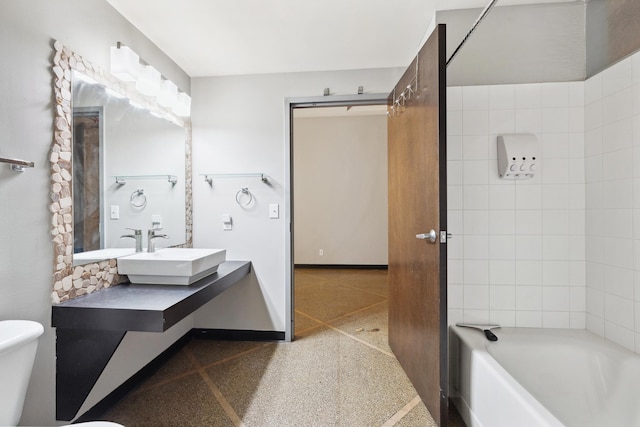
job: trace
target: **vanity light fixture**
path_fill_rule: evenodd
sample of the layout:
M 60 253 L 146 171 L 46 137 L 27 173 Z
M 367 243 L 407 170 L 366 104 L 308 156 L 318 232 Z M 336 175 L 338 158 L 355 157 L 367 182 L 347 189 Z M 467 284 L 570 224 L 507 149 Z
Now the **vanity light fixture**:
M 136 89 L 143 94 L 149 96 L 157 96 L 159 93 L 161 81 L 161 77 L 160 72 L 150 65 L 145 65 L 142 69 L 136 81 Z
M 176 104 L 177 100 L 178 94 L 177 86 L 172 82 L 168 80 L 163 80 L 160 86 L 157 98 L 158 103 L 163 106 L 169 108 Z
M 139 56 L 128 47 L 118 41 L 117 46 L 111 48 L 111 73 L 122 81 L 129 82 L 135 82 L 136 89 L 141 93 L 147 96 L 156 97 L 158 104 L 166 108 L 171 109 L 174 114 L 181 117 L 189 117 L 190 113 L 191 97 L 187 94 L 179 91 L 176 85 L 168 79 L 164 79 L 160 73 L 153 66 L 142 64 Z
M 190 110 L 191 100 L 190 96 L 185 93 L 180 92 L 177 97 L 177 103 L 173 106 L 172 111 L 177 115 L 182 117 L 186 117 L 190 116 Z
M 136 81 L 141 71 L 142 67 L 139 61 L 139 56 L 127 46 L 123 46 L 119 41 L 116 46 L 111 46 L 111 73 L 122 81 Z

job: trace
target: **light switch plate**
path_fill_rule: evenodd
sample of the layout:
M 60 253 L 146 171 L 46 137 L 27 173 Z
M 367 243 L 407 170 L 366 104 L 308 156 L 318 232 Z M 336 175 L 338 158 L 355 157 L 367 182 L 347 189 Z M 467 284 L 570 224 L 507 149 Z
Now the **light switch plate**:
M 272 219 L 278 219 L 279 217 L 279 205 L 277 204 L 270 204 L 269 207 L 269 218 Z
M 118 220 L 119 218 L 119 205 L 111 205 L 110 208 L 110 219 L 114 220 Z

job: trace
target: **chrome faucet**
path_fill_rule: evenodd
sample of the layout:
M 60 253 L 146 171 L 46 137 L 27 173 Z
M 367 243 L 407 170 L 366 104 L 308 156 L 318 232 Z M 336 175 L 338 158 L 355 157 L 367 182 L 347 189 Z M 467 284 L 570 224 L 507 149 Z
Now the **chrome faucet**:
M 156 231 L 160 231 L 162 229 L 160 228 L 156 229 L 152 229 L 148 230 L 148 243 L 147 252 L 151 253 L 155 252 L 155 244 L 154 239 L 159 238 L 163 238 L 168 239 L 168 236 L 165 234 L 156 234 Z
M 135 233 L 133 234 L 129 234 L 120 236 L 120 238 L 133 238 L 135 239 L 136 249 L 135 248 L 136 253 L 138 252 L 142 252 L 142 230 L 140 229 L 127 228 L 127 229 L 131 230 Z

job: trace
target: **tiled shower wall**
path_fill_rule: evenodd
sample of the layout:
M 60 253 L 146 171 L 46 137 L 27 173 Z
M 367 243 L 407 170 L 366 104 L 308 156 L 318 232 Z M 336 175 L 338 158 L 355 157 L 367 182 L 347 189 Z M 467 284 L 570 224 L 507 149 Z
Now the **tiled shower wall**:
M 449 244 L 449 322 L 492 322 L 506 326 L 585 328 L 585 205 L 584 140 L 584 82 L 463 87 L 448 88 L 448 230 L 454 235 Z M 533 133 L 538 137 L 541 166 L 533 179 L 520 181 L 498 179 L 496 137 L 503 133 Z
M 640 52 L 585 81 L 585 137 L 586 209 L 586 326 L 590 330 L 640 354 Z

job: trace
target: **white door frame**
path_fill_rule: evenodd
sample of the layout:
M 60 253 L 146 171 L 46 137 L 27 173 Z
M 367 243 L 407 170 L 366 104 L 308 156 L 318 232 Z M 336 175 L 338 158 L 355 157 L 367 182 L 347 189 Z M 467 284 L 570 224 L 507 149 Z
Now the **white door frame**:
M 293 147 L 293 108 L 305 108 L 358 105 L 386 105 L 389 93 L 378 93 L 376 94 L 319 96 L 313 97 L 303 97 L 285 98 L 284 112 L 285 146 L 285 190 L 284 199 L 285 210 L 284 214 L 285 224 L 285 275 L 286 297 L 285 341 L 290 342 L 294 337 L 294 289 L 293 232 L 293 189 L 292 185 L 293 165 L 292 157 Z

